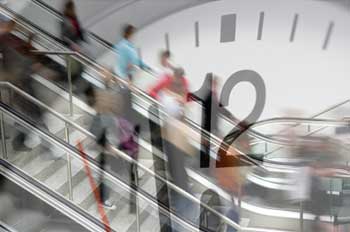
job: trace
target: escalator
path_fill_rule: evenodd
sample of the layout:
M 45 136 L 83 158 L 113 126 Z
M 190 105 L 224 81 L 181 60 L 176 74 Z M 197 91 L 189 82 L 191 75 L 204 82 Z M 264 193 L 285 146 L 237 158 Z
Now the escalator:
M 35 185 L 32 185 L 28 182 L 20 177 L 25 175 L 9 164 L 2 161 L 0 179 L 1 183 L 1 193 L 0 197 L 1 207 L 0 213 L 1 223 L 8 226 L 5 227 L 12 229 L 3 231 L 21 231 L 25 232 L 48 231 L 75 231 L 79 232 L 94 231 L 94 229 L 88 229 L 87 223 L 85 222 L 74 221 L 70 215 L 67 212 L 63 213 L 51 202 L 46 199 L 35 192 Z M 86 223 L 86 229 L 83 223 Z M 96 230 L 103 231 L 100 228 Z
M 141 120 L 148 122 L 147 115 L 148 111 L 148 107 L 151 103 L 146 101 L 147 104 L 146 107 L 142 105 L 145 104 L 145 99 L 143 99 L 138 96 L 136 96 L 134 101 L 135 103 L 135 107 L 138 107 L 138 111 L 142 113 L 137 117 Z M 190 167 L 191 174 L 200 174 L 195 177 L 196 178 L 203 176 L 212 183 L 215 183 L 214 179 L 209 176 L 207 176 L 211 174 L 203 170 L 199 170 L 198 167 L 198 160 L 191 160 L 190 162 L 194 164 Z M 76 109 L 78 104 L 74 104 L 75 108 L 75 114 L 78 115 L 81 113 L 82 117 L 77 119 L 78 124 L 86 128 L 87 123 L 85 124 L 84 122 L 88 121 L 86 111 L 85 111 L 81 109 Z M 146 147 L 150 148 L 147 144 L 148 142 L 149 145 L 150 141 L 150 137 L 148 131 L 150 131 L 150 129 L 146 128 L 147 133 L 144 133 L 143 137 L 145 145 L 145 151 L 147 151 Z M 265 145 L 260 146 L 262 144 L 261 142 L 259 146 L 257 144 L 257 150 L 261 150 L 261 147 L 266 150 Z M 91 71 L 90 75 L 88 76 L 96 76 L 96 71 L 94 74 L 89 67 L 88 69 L 87 67 L 88 72 Z M 146 88 L 147 90 L 147 84 L 145 87 L 144 83 L 139 83 L 139 87 L 143 87 L 145 91 Z M 140 76 L 141 75 L 144 77 L 149 77 L 149 74 L 145 73 L 147 74 L 141 72 Z M 203 186 L 194 185 L 196 189 L 197 188 L 205 188 L 207 187 Z M 272 147 L 277 145 L 271 142 L 272 145 L 267 145 Z M 152 146 L 151 149 L 148 149 L 148 153 L 152 152 Z M 69 112 L 65 110 L 66 111 L 62 112 L 68 115 Z M 70 99 L 66 98 L 68 100 L 65 105 L 69 104 L 69 100 Z M 77 135 L 77 138 L 80 138 L 81 135 Z M 41 87 L 46 88 L 46 84 Z M 64 64 L 64 63 L 61 58 L 61 63 Z M 270 151 L 270 148 L 266 149 Z M 197 192 L 201 192 L 199 191 L 197 190 Z M 138 85 L 138 83 L 135 84 Z M 255 136 L 254 139 L 256 139 Z M 215 149 L 214 152 L 215 154 Z
M 9 227 L 13 228 L 13 231 L 24 231 L 26 232 L 43 231 L 105 231 L 105 226 L 100 222 L 89 215 L 61 196 L 37 181 L 29 175 L 21 170 L 15 165 L 8 161 L 13 159 L 12 149 L 4 141 L 1 146 L 2 150 L 2 156 L 10 156 L 8 160 L 0 159 L 0 202 L 1 206 L 0 211 L 0 221 Z M 14 124 L 19 125 L 19 122 L 14 119 L 5 109 L 1 110 L 2 119 L 7 121 L 2 121 L 2 125 L 8 129 L 7 133 L 14 132 L 15 128 Z
M 98 229 L 94 228 L 90 231 L 105 231 L 105 221 L 101 219 L 101 212 L 98 205 L 99 201 L 95 199 L 95 193 L 101 180 L 101 173 L 104 177 L 104 183 L 110 190 L 110 196 L 117 206 L 115 210 L 105 209 L 108 225 L 115 231 L 159 231 L 163 228 L 169 227 L 171 217 L 171 226 L 175 226 L 180 231 L 199 231 L 193 222 L 187 222 L 163 205 L 158 203 L 142 188 L 148 178 L 141 178 L 138 189 L 128 183 L 121 175 L 128 174 L 122 166 L 118 174 L 111 175 L 108 171 L 102 171 L 97 162 L 88 156 L 85 160 L 75 148 L 52 136 L 36 127 L 34 122 L 29 121 L 1 102 L 0 107 L 2 118 L 2 126 L 4 135 L 15 135 L 19 130 L 40 137 L 40 141 L 32 151 L 22 152 L 15 152 L 9 141 L 3 141 L 1 147 L 4 158 L 0 160 L 2 165 L 1 174 L 6 177 L 5 183 L 1 184 L 2 190 L 0 194 L 13 196 L 26 192 L 18 188 L 23 187 L 27 190 L 33 185 L 53 198 L 52 207 L 62 213 L 67 214 L 66 208 L 70 207 L 74 209 L 76 216 L 68 215 L 71 219 L 87 217 L 84 227 L 95 225 Z M 48 213 L 52 208 L 47 209 L 42 208 L 33 196 L 24 197 L 19 195 L 17 199 L 26 200 L 20 204 L 34 212 L 41 212 L 37 215 L 33 213 L 34 217 L 39 217 L 44 214 L 41 224 L 46 224 L 45 228 L 32 231 L 55 231 L 54 223 L 64 221 L 60 218 L 52 220 L 45 217 L 54 217 L 57 212 Z M 20 226 L 25 225 L 25 221 L 16 223 L 16 218 L 9 217 L 10 219 L 6 221 L 10 211 L 6 210 L 1 217 L 6 223 Z M 11 178 L 11 171 L 21 177 L 21 181 Z M 132 213 L 128 212 L 130 205 L 136 206 L 136 211 Z M 10 188 L 11 184 L 8 179 L 15 183 L 17 187 Z M 28 161 L 32 155 L 36 161 Z M 48 199 L 43 197 L 43 201 L 51 203 Z M 34 192 L 34 196 L 41 196 L 38 192 Z M 150 193 L 153 186 L 148 185 Z M 33 203 L 33 208 L 28 207 Z M 67 232 L 70 226 L 66 226 Z M 21 215 L 19 212 L 14 215 Z M 20 227 L 20 231 L 25 231 Z M 81 231 L 73 229 L 72 231 Z M 67 223 L 71 222 L 67 219 Z
M 16 230 L 15 230 L 6 224 L 2 222 L 0 222 L 0 231 L 3 232 L 16 232 Z

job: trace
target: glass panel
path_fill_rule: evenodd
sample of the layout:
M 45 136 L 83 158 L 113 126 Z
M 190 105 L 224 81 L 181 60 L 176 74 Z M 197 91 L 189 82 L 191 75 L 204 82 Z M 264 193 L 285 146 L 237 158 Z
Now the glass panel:
M 34 2 L 28 1 L 22 5 L 24 7 L 19 7 L 15 4 L 9 4 L 10 9 L 14 11 L 26 19 L 31 23 L 44 31 L 57 38 L 61 38 L 60 31 L 60 25 L 62 21 L 61 17 L 54 14 L 52 14 L 39 6 Z M 100 56 L 108 51 L 108 49 L 87 33 L 85 37 L 86 41 L 82 44 L 84 53 L 86 53 L 91 58 Z
M 22 3 L 24 7 L 20 8 L 16 7 L 16 5 L 14 4 L 9 4 L 10 9 L 15 11 L 18 14 L 22 16 L 28 20 L 33 24 L 38 26 L 40 28 L 57 37 L 59 37 L 59 33 L 60 31 L 59 27 L 60 23 L 60 19 L 59 19 L 55 17 L 51 14 L 37 6 L 33 3 L 31 1 L 27 1 L 27 3 Z
M 8 160 L 17 167 L 19 168 L 30 176 L 43 183 L 52 190 L 57 192 L 65 196 L 61 190 L 61 188 L 67 181 L 67 159 L 66 152 L 52 143 L 44 137 L 32 131 L 29 131 L 27 127 L 15 121 L 11 118 L 5 115 L 4 119 L 5 123 L 6 133 L 12 138 L 6 142 L 8 156 Z
M 81 158 L 73 157 L 58 146 L 53 145 L 50 140 L 39 134 L 28 130 L 27 126 L 17 122 L 6 115 L 5 120 L 6 128 L 11 128 L 6 131 L 16 138 L 20 135 L 25 137 L 24 142 L 25 148 L 19 145 L 18 140 L 13 140 L 7 143 L 10 162 L 32 177 L 44 184 L 52 190 L 69 199 L 73 198 L 73 202 L 96 217 L 100 219 L 100 211 L 98 208 L 98 199 L 95 194 L 100 193 L 103 188 L 102 202 L 113 207 L 104 207 L 111 226 L 118 231 L 121 228 L 130 228 L 134 231 L 137 216 L 136 205 L 138 205 L 139 217 L 139 223 L 150 223 L 149 220 L 157 221 L 157 217 L 158 207 L 152 205 L 131 193 L 115 180 L 116 177 L 126 185 L 135 186 L 136 182 L 132 181 L 131 172 L 132 169 L 128 163 L 110 154 L 105 155 L 105 163 L 104 168 L 112 172 L 115 178 L 108 175 L 102 176 L 99 168 L 95 167 L 91 164 L 84 163 Z M 139 186 L 139 190 L 149 191 L 150 195 L 154 195 L 155 191 L 152 186 L 152 178 L 148 178 L 143 175 Z M 178 203 L 181 202 L 183 207 L 184 201 L 174 200 Z M 178 213 L 184 212 L 182 207 Z M 101 154 L 99 154 L 98 160 L 101 160 Z M 186 203 L 186 208 L 190 205 Z M 148 219 L 149 216 L 154 219 Z M 71 183 L 72 189 L 69 188 Z M 13 141 L 17 141 L 17 145 Z M 68 178 L 70 174 L 72 178 Z
M 45 202 L 38 197 L 31 193 L 23 186 L 7 179 L 4 176 L 0 175 L 1 190 L 0 197 L 1 204 L 0 213 L 0 217 L 1 219 L 0 224 L 5 223 L 15 231 L 44 231 L 48 230 L 61 231 L 61 230 L 82 232 L 89 231 L 74 221 Z M 0 231 L 3 231 L 1 227 Z

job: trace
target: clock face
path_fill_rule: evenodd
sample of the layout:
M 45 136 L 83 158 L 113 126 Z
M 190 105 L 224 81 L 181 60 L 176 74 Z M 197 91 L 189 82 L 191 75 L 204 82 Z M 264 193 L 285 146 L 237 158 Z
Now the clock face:
M 173 52 L 175 62 L 185 68 L 190 84 L 191 90 L 195 91 L 200 88 L 207 73 L 212 72 L 220 78 L 219 85 L 220 90 L 231 75 L 241 70 L 253 70 L 261 76 L 266 86 L 266 103 L 260 119 L 282 116 L 308 116 L 346 99 L 349 97 L 350 31 L 349 23 L 350 16 L 349 11 L 346 7 L 329 2 L 319 1 L 250 0 L 223 0 L 209 3 L 182 11 L 158 21 L 139 31 L 135 43 L 141 47 L 143 59 L 153 65 L 158 65 L 158 55 L 160 50 L 168 47 Z M 235 86 L 231 93 L 228 109 L 240 118 L 246 117 L 254 108 L 256 93 L 254 87 L 248 82 L 242 82 Z

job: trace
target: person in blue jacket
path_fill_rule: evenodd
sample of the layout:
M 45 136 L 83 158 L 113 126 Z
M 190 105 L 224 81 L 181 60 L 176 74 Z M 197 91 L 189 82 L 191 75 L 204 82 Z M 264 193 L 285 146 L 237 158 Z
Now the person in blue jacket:
M 132 42 L 133 37 L 137 29 L 132 25 L 129 24 L 124 27 L 123 32 L 123 39 L 114 46 L 118 56 L 116 69 L 115 71 L 118 76 L 126 80 L 131 81 L 134 73 L 134 66 L 138 66 L 142 69 L 150 69 L 140 58 L 138 54 L 136 46 Z

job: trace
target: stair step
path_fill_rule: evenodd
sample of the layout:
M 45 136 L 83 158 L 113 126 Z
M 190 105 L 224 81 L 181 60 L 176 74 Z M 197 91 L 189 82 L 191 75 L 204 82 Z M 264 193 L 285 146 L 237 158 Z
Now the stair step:
M 81 203 L 81 206 L 84 208 L 88 208 L 94 203 L 95 199 L 93 193 L 91 192 L 87 198 Z M 127 181 L 125 182 L 129 183 L 129 173 L 124 173 L 119 173 L 119 176 L 118 174 L 114 174 L 118 177 L 120 177 L 120 174 L 123 176 L 124 175 L 122 174 L 127 175 L 127 179 L 126 179 L 122 177 L 124 181 Z M 146 166 L 150 167 L 151 164 L 152 163 L 147 160 L 140 159 L 139 162 L 143 163 Z M 117 188 L 117 186 L 113 184 L 111 188 L 112 188 L 112 191 L 115 191 L 115 188 Z M 111 185 L 107 179 L 106 184 L 110 186 Z M 140 175 L 139 174 L 139 178 L 141 179 L 144 177 Z
M 158 212 L 157 212 L 154 210 L 152 210 L 149 214 L 149 216 L 145 219 L 141 225 L 142 230 L 152 232 L 159 232 L 161 227 L 160 228 L 160 224 Z M 137 228 L 135 226 L 131 226 L 128 231 L 128 232 L 135 231 L 137 231 L 133 228 Z
M 141 230 L 146 231 L 151 231 L 158 232 L 160 229 L 158 213 L 158 209 L 151 206 L 147 206 L 139 215 L 139 222 Z M 137 231 L 137 223 L 136 218 L 135 220 L 129 227 L 126 231 L 128 232 Z
M 52 134 L 55 134 L 59 132 L 64 130 L 65 126 L 65 122 L 58 118 L 54 115 L 49 113 L 46 113 L 44 117 L 45 118 L 45 122 L 49 130 Z M 75 114 L 72 116 L 65 114 L 60 114 L 71 121 L 76 122 L 80 121 L 83 117 L 85 115 L 81 114 Z M 70 128 L 72 128 L 71 126 Z
M 39 156 L 45 156 L 46 154 L 47 153 L 42 150 L 46 150 L 41 145 L 36 147 L 29 151 L 14 151 L 11 142 L 7 142 L 7 151 L 9 155 L 9 161 L 17 167 L 23 170 L 25 166 L 27 166 L 35 160 Z M 40 169 L 40 165 L 39 165 L 26 171 L 30 173 L 34 171 L 39 167 Z
M 8 146 L 7 146 L 9 155 L 10 154 L 15 154 L 10 156 L 10 158 L 11 162 L 15 164 L 18 167 L 23 169 L 25 165 L 27 165 L 32 162 L 32 161 L 37 164 L 38 160 L 34 160 L 40 158 L 40 156 L 45 157 L 43 156 L 48 154 L 40 154 L 44 152 L 43 151 L 42 149 L 46 150 L 43 145 L 43 140 L 35 138 L 32 140 L 31 144 L 33 148 L 31 151 L 25 152 L 19 152 L 13 151 L 12 145 L 10 141 L 8 142 Z M 62 125 L 59 127 L 51 128 L 50 131 L 51 133 L 56 134 L 63 133 L 63 129 L 64 125 Z M 32 171 L 38 172 L 42 171 L 40 169 L 43 165 L 40 165 L 33 168 L 26 169 L 31 172 Z M 56 125 L 60 124 L 59 120 L 56 118 L 52 124 Z M 77 119 L 81 117 L 82 116 L 76 116 Z M 43 162 L 44 161 L 40 160 L 39 163 Z M 71 133 L 74 138 L 74 133 Z M 48 124 L 49 128 L 51 127 Z M 30 135 L 28 136 L 32 136 L 34 135 Z M 36 135 L 33 136 L 36 137 Z M 49 156 L 46 157 L 49 158 Z
M 93 216 L 96 218 L 101 220 L 101 216 L 96 202 L 94 202 L 89 208 L 87 211 Z M 122 194 L 115 191 L 111 191 L 110 194 L 109 198 L 112 202 L 114 205 L 118 206 L 118 202 L 123 198 Z M 110 222 L 111 218 L 114 218 L 120 208 L 119 207 L 115 207 L 117 208 L 114 210 L 112 210 L 104 208 L 104 210 Z M 119 204 L 120 206 L 120 203 Z
M 48 172 L 49 177 L 51 173 L 52 175 L 56 169 L 57 170 L 65 164 L 67 159 L 66 153 L 64 150 L 57 147 L 51 147 L 50 150 L 43 153 L 37 152 L 37 155 L 30 161 L 25 161 L 27 162 L 25 166 L 19 165 L 20 168 L 26 172 L 30 173 L 33 176 L 42 175 L 46 172 Z M 81 135 L 78 131 L 74 131 L 71 135 L 73 138 L 81 136 Z M 22 164 L 24 164 L 23 161 Z M 42 180 L 44 179 L 39 179 Z

